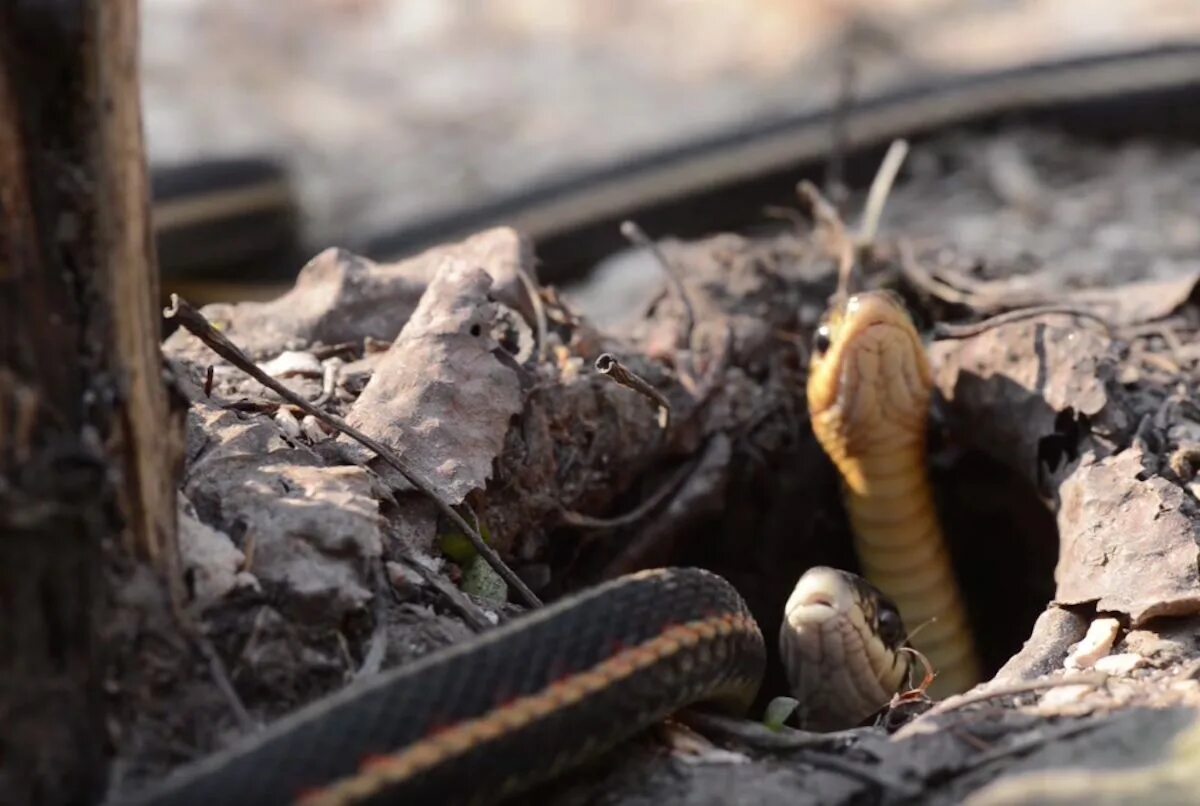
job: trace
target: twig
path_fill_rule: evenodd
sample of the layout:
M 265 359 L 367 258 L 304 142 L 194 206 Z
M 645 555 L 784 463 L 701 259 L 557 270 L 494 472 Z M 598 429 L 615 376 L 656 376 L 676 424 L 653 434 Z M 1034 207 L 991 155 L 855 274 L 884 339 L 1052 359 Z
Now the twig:
M 505 581 L 517 591 L 530 607 L 541 607 L 541 601 L 453 507 L 441 498 L 431 485 L 408 467 L 392 450 L 353 427 L 337 416 L 330 414 L 315 406 L 264 372 L 224 335 L 213 328 L 203 315 L 176 294 L 171 294 L 171 307 L 164 310 L 164 316 L 169 319 L 173 318 L 215 352 L 293 405 L 370 449 L 399 472 L 409 483 L 432 500 L 442 514 L 448 518 L 470 539 L 477 551 Z
M 859 246 L 868 246 L 873 243 L 877 233 L 883 210 L 897 176 L 909 149 L 908 142 L 900 138 L 892 142 L 870 186 L 858 237 Z
M 798 184 L 797 193 L 809 206 L 814 219 L 826 233 L 829 251 L 837 258 L 838 274 L 837 299 L 844 299 L 851 293 L 850 283 L 855 263 L 854 245 L 836 208 L 822 196 L 819 190 L 807 179 Z
M 854 762 L 835 755 L 801 751 L 798 760 L 816 768 L 836 772 L 883 790 L 890 790 L 904 797 L 913 798 L 923 791 L 919 786 L 909 783 L 866 764 Z
M 678 468 L 653 494 L 632 510 L 621 515 L 609 518 L 598 518 L 573 511 L 565 510 L 561 512 L 562 522 L 573 527 L 596 529 L 611 529 L 630 525 L 639 521 L 655 509 L 687 479 L 698 464 L 698 460 L 693 460 Z
M 1027 736 L 1009 745 L 981 752 L 969 758 L 958 767 L 955 773 L 959 775 L 976 770 L 991 763 L 1025 753 L 1051 742 L 1057 741 L 1098 728 L 1102 721 L 1093 719 L 1067 723 L 1042 732 Z
M 325 361 L 323 366 L 322 391 L 312 402 L 314 406 L 321 406 L 331 400 L 336 391 L 341 368 L 344 362 L 340 358 L 332 357 Z
M 695 322 L 694 309 L 688 295 L 680 272 L 669 260 L 657 242 L 653 241 L 635 222 L 627 220 L 621 224 L 620 231 L 625 238 L 635 245 L 647 249 L 652 254 L 665 273 L 673 292 L 678 299 L 683 310 L 683 320 L 682 335 L 684 344 L 689 346 Z
M 231 681 L 222 660 L 209 639 L 190 618 L 184 618 L 193 641 L 207 661 L 211 678 L 226 700 L 242 732 L 249 733 L 257 730 L 259 726 L 251 717 Z
M 986 688 L 980 691 L 965 694 L 942 701 L 913 721 L 910 725 L 932 717 L 956 711 L 977 704 L 1000 698 L 1038 692 L 1049 689 L 1075 685 L 1100 686 L 1109 678 L 1106 674 L 1081 674 L 1062 677 L 1029 681 L 991 688 Z
M 211 397 L 214 381 L 215 373 L 215 369 L 213 365 L 209 365 L 206 370 L 204 385 L 203 389 L 205 397 L 207 398 Z
M 879 733 L 875 728 L 860 728 L 828 733 L 818 733 L 785 728 L 778 733 L 754 722 L 733 719 L 715 714 L 690 710 L 686 710 L 675 716 L 678 720 L 700 732 L 718 733 L 764 751 L 798 753 L 793 758 L 811 766 L 840 773 L 872 785 L 908 796 L 914 796 L 919 791 L 915 786 L 865 764 L 854 762 L 833 754 L 842 746 L 856 741 L 865 735 Z
M 418 560 L 402 539 L 396 538 L 394 543 L 399 558 L 420 576 L 424 582 L 434 588 L 446 601 L 449 606 L 473 629 L 477 632 L 486 630 L 493 626 L 481 609 L 464 594 L 440 575 L 427 567 Z
M 655 403 L 658 407 L 658 417 L 660 428 L 665 430 L 670 424 L 671 407 L 669 401 L 655 388 L 642 378 L 620 363 L 618 359 L 610 353 L 603 353 L 596 360 L 594 366 L 597 371 L 607 376 L 615 382 L 638 393 Z
M 529 298 L 534 313 L 537 339 L 536 350 L 536 358 L 539 363 L 545 360 L 545 354 L 547 338 L 547 322 L 545 310 L 537 284 L 525 269 L 520 266 L 516 266 L 515 270 Z
M 384 561 L 381 557 L 373 565 L 373 587 L 377 593 L 374 597 L 373 617 L 375 622 L 366 654 L 359 668 L 355 673 L 354 678 L 370 677 L 381 669 L 388 645 L 388 638 L 385 597 L 380 592 L 393 588 Z
M 989 330 L 1015 322 L 1046 315 L 1066 315 L 1090 321 L 1101 325 L 1106 333 L 1112 333 L 1112 326 L 1105 318 L 1085 309 L 1067 305 L 1043 305 L 1024 308 L 1003 313 L 975 323 L 959 325 L 939 323 L 933 329 L 933 339 L 959 339 L 973 337 Z
M 732 718 L 712 713 L 690 710 L 684 710 L 676 718 L 702 733 L 723 735 L 755 748 L 767 751 L 823 750 L 836 750 L 867 735 L 879 733 L 876 728 L 855 728 L 842 731 L 823 733 L 799 730 L 784 726 L 778 731 L 772 730 L 757 722 Z

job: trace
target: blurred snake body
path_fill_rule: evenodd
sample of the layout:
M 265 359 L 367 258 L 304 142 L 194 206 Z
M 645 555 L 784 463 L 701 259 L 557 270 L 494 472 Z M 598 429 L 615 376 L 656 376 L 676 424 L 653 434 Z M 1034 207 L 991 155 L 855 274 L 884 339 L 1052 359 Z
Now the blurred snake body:
M 927 425 L 933 379 L 922 341 L 900 299 L 887 291 L 875 291 L 849 296 L 835 302 L 815 335 L 807 392 L 814 434 L 840 472 L 845 503 L 864 575 L 897 605 L 905 624 L 915 632 L 911 644 L 928 658 L 938 675 L 929 692 L 935 697 L 963 691 L 980 681 L 980 668 L 967 613 L 939 522 L 926 464 Z
M 762 634 L 738 592 L 721 577 L 699 569 L 669 567 L 628 575 L 576 594 L 416 661 L 353 684 L 290 715 L 225 750 L 187 766 L 126 801 L 147 806 L 206 806 L 217 803 L 335 806 L 394 803 L 496 803 L 524 792 L 573 768 L 683 708 L 697 704 L 742 713 L 756 696 L 766 659 Z M 909 655 L 897 651 L 906 638 L 895 608 L 864 580 L 843 571 L 814 567 L 801 578 L 789 603 L 780 645 L 804 711 L 817 726 L 849 727 L 878 711 L 905 681 Z

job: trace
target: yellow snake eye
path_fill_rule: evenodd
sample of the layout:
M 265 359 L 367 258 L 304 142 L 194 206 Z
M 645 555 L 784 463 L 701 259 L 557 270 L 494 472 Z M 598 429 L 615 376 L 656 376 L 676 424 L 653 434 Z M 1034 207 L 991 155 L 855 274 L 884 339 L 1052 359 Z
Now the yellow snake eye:
M 824 354 L 831 347 L 831 336 L 828 324 L 822 324 L 816 331 L 814 336 L 813 345 L 814 352 L 819 356 Z

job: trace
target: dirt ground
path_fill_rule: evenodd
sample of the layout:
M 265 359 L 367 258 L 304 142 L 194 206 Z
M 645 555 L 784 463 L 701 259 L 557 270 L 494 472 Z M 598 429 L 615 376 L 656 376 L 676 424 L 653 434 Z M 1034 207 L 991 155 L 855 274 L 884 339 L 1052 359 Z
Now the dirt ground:
M 1200 36 L 1200 12 L 1192 0 L 1107 0 L 1100 14 L 1091 0 L 682 0 L 590 2 L 586 0 L 291 0 L 286 7 L 233 0 L 148 0 L 143 5 L 143 85 L 148 143 L 153 160 L 168 161 L 260 151 L 281 156 L 293 173 L 312 244 L 353 244 L 365 236 L 400 228 L 424 216 L 506 193 L 558 173 L 615 161 L 738 122 L 823 107 L 836 98 L 846 55 L 853 57 L 861 93 L 944 75 Z
M 940 396 L 934 471 L 947 528 L 995 678 L 987 694 L 915 716 L 908 708 L 831 753 L 765 751 L 750 742 L 714 738 L 722 752 L 679 753 L 649 735 L 545 793 L 554 802 L 958 802 L 999 775 L 1078 763 L 1096 767 L 1169 761 L 1200 703 L 1197 459 L 1200 455 L 1195 290 L 1200 274 L 1200 156 L 1191 148 L 1150 143 L 1104 146 L 1045 131 L 1012 131 L 984 138 L 950 137 L 915 148 L 887 207 L 882 234 L 859 257 L 867 284 L 899 289 L 928 333 Z M 783 601 L 801 571 L 816 563 L 855 567 L 833 472 L 811 436 L 803 395 L 808 340 L 835 282 L 830 232 L 803 217 L 770 233 L 662 245 L 681 275 L 697 324 L 681 341 L 682 307 L 662 282 L 624 284 L 639 314 L 606 330 L 590 323 L 617 321 L 604 288 L 577 288 L 571 302 L 544 287 L 537 314 L 520 276 L 537 272 L 527 243 L 502 228 L 389 267 L 332 249 L 313 260 L 288 296 L 275 303 L 208 306 L 204 313 L 273 377 L 396 450 L 446 503 L 468 503 L 523 583 L 545 599 L 623 571 L 662 563 L 699 564 L 721 573 L 742 591 L 767 636 L 776 635 Z M 180 498 L 181 540 L 197 634 L 179 634 L 151 585 L 127 587 L 112 634 L 137 650 L 109 683 L 117 715 L 118 791 L 201 755 L 362 675 L 405 662 L 511 617 L 519 600 L 424 496 L 346 436 L 335 436 L 181 330 L 165 346 L 182 392 L 189 398 L 187 470 Z M 613 353 L 667 396 L 672 420 L 664 432 L 654 405 L 591 369 L 601 352 Z M 1045 312 L 983 328 L 953 329 L 991 315 L 1049 302 L 1104 318 Z M 1181 792 L 1174 767 L 1139 778 L 1160 793 Z M 1064 660 L 1090 629 L 1098 646 L 1072 670 Z M 772 653 L 763 698 L 783 693 L 778 660 Z M 979 803 L 1029 802 L 993 792 Z

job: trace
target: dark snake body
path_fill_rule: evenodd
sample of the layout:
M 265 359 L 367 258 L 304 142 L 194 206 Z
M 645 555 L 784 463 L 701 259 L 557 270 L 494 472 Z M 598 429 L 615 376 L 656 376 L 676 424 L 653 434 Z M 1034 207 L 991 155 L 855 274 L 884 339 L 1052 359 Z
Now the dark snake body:
M 744 709 L 756 695 L 766 658 L 762 635 L 737 591 L 720 577 L 698 569 L 668 569 L 625 576 L 529 614 L 467 641 L 350 687 L 284 718 L 240 744 L 179 771 L 131 802 L 148 806 L 208 806 L 221 803 L 266 804 L 486 803 L 517 794 L 612 746 L 683 707 L 703 701 L 734 710 Z

